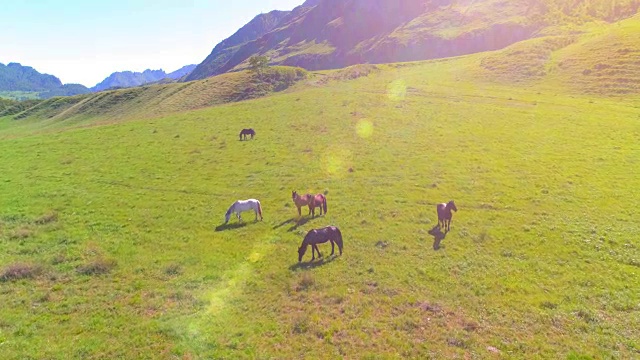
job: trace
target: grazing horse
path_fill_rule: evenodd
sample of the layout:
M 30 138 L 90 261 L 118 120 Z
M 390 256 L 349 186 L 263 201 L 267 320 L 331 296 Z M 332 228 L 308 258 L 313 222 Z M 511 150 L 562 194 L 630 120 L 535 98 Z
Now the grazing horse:
M 235 212 L 239 221 L 242 221 L 240 213 L 251 210 L 255 212 L 257 222 L 259 214 L 261 222 L 263 218 L 261 205 L 259 201 L 255 199 L 249 199 L 247 200 L 238 200 L 231 205 L 227 211 L 225 215 L 225 225 L 229 222 L 231 214 Z
M 307 205 L 309 208 L 309 213 L 315 218 L 315 208 L 318 207 L 321 215 L 327 213 L 327 202 L 326 197 L 322 194 L 313 195 L 311 194 L 307 194 L 300 196 L 296 191 L 292 191 L 292 199 L 296 206 L 298 210 L 299 216 L 301 216 L 301 207 Z
M 343 251 L 343 244 L 342 235 L 339 229 L 334 226 L 328 226 L 323 228 L 310 230 L 304 238 L 301 245 L 298 249 L 298 260 L 301 261 L 309 245 L 312 245 L 312 257 L 311 261 L 315 260 L 315 252 L 317 251 L 319 257 L 323 257 L 322 256 L 316 244 L 331 242 L 332 250 L 331 255 L 334 255 L 334 243 L 337 244 L 341 255 Z
M 242 129 L 239 135 L 241 142 L 244 138 L 245 141 L 247 137 L 247 135 L 250 135 L 251 139 L 253 139 L 255 134 L 255 131 L 251 128 L 247 129 Z
M 457 208 L 453 200 L 446 203 L 442 203 L 437 205 L 438 222 L 438 226 L 444 228 L 447 233 L 450 229 L 450 225 L 452 217 L 452 210 L 457 212 Z

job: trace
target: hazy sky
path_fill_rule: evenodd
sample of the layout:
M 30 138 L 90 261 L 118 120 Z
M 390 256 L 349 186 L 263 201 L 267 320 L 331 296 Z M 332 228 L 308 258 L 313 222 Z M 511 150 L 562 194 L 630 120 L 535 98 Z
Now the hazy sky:
M 258 14 L 274 10 L 290 10 L 305 0 L 62 0 L 0 0 L 0 63 L 17 62 L 34 68 L 40 72 L 57 76 L 64 83 L 79 83 L 89 87 L 94 86 L 113 72 L 129 70 L 161 69 L 170 72 L 189 64 L 198 64 L 208 55 L 217 43 L 228 37 Z

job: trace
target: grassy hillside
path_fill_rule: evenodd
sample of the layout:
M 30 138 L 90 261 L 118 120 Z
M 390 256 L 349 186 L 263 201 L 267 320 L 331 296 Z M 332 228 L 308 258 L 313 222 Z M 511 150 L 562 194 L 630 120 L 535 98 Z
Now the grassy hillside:
M 624 97 L 640 95 L 640 69 L 639 65 L 640 43 L 635 39 L 640 27 L 640 14 L 612 24 L 588 22 L 581 24 L 570 23 L 548 27 L 535 38 L 519 42 L 502 50 L 462 57 L 432 61 L 433 70 L 442 64 L 443 74 L 433 71 L 427 77 L 444 77 L 440 83 L 457 82 L 473 79 L 477 84 L 532 87 L 549 91 Z M 262 80 L 247 72 L 238 72 L 187 83 L 172 83 L 111 91 L 66 98 L 55 98 L 47 100 L 15 117 L 23 124 L 32 124 L 43 129 L 95 121 L 110 122 L 133 118 L 153 117 L 225 103 L 255 98 L 286 88 L 309 76 L 303 70 L 284 67 L 273 67 Z M 333 71 L 329 78 L 349 79 L 369 72 L 373 66 L 357 66 L 344 70 Z M 312 84 L 323 84 L 327 79 L 321 76 L 312 80 Z M 301 53 L 308 50 L 303 43 L 299 45 Z M 322 52 L 323 47 L 319 46 L 315 51 Z M 0 116 L 9 114 L 0 110 Z
M 401 358 L 632 358 L 640 356 L 635 327 L 640 323 L 640 251 L 639 202 L 638 101 L 590 96 L 563 96 L 554 91 L 475 80 L 468 67 L 481 61 L 472 57 L 442 61 L 358 68 L 320 74 L 304 89 L 244 102 L 189 111 L 191 104 L 209 105 L 207 91 L 225 91 L 206 83 L 184 83 L 172 97 L 164 86 L 137 89 L 143 94 L 162 93 L 162 97 L 139 98 L 113 106 L 134 120 L 79 128 L 63 122 L 42 134 L 42 126 L 54 122 L 48 118 L 0 119 L 0 285 L 0 339 L 4 358 Z M 307 230 L 331 224 L 341 227 L 345 240 L 345 255 L 330 259 L 327 245 L 321 245 L 324 261 L 297 264 L 297 248 Z M 245 223 L 221 227 L 226 209 L 234 200 L 252 197 L 262 200 L 265 221 L 256 223 L 245 213 Z M 327 193 L 328 215 L 298 219 L 290 195 L 292 190 Z M 455 199 L 459 209 L 439 250 L 434 250 L 435 203 Z M 69 118 L 101 122 L 110 97 L 131 95 L 130 90 L 103 94 L 92 110 Z M 258 132 L 254 141 L 238 141 L 238 130 L 251 126 Z M 159 118 L 152 115 L 164 106 L 183 111 Z M 81 98 L 68 112 L 88 104 L 90 98 Z
M 636 95 L 640 93 L 640 43 L 637 39 L 637 35 L 640 30 L 640 14 L 636 16 L 613 24 L 593 23 L 576 26 L 562 26 L 548 29 L 537 38 L 517 43 L 503 50 L 479 56 L 468 67 L 470 75 L 478 67 L 483 70 L 477 73 L 483 78 L 510 84 L 535 84 L 551 88 L 560 89 L 575 93 L 617 96 Z
M 116 90 L 78 96 L 48 99 L 14 116 L 17 126 L 12 129 L 19 132 L 21 127 L 45 129 L 49 130 L 72 125 L 81 125 L 99 122 L 104 123 L 120 121 L 133 118 L 148 118 L 225 103 L 261 97 L 273 92 L 282 91 L 307 77 L 307 72 L 299 68 L 281 67 L 270 67 L 260 76 L 250 72 L 241 72 L 225 74 L 217 77 L 194 82 L 163 84 Z

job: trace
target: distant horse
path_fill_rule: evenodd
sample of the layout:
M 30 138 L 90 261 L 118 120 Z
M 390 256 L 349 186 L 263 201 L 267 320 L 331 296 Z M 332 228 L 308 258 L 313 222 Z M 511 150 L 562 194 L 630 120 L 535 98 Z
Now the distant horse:
M 247 129 L 242 129 L 239 135 L 241 141 L 242 139 L 246 140 L 248 134 L 249 136 L 250 134 L 251 139 L 253 139 L 255 134 L 255 131 L 251 128 Z
M 452 217 L 452 210 L 457 212 L 457 208 L 453 200 L 446 203 L 442 203 L 437 205 L 438 222 L 438 226 L 440 226 L 446 230 L 444 231 L 450 231 L 450 225 Z
M 334 226 L 328 226 L 324 228 L 310 230 L 306 235 L 301 245 L 298 249 L 298 258 L 300 263 L 306 251 L 308 246 L 312 245 L 312 257 L 311 261 L 315 260 L 315 252 L 317 251 L 319 257 L 322 257 L 317 245 L 329 241 L 331 242 L 332 250 L 331 255 L 334 255 L 334 243 L 337 244 L 341 255 L 343 251 L 343 244 L 342 235 L 339 229 Z
M 315 208 L 318 207 L 321 215 L 327 213 L 327 202 L 326 197 L 322 194 L 313 195 L 311 194 L 307 194 L 300 196 L 296 191 L 292 191 L 292 199 L 296 206 L 298 210 L 299 216 L 301 216 L 301 207 L 307 205 L 309 208 L 309 213 L 315 218 Z
M 240 213 L 251 210 L 255 212 L 257 222 L 259 214 L 261 220 L 263 219 L 262 214 L 262 210 L 261 205 L 259 201 L 255 199 L 249 199 L 247 200 L 238 200 L 231 205 L 227 211 L 225 215 L 225 224 L 229 222 L 231 214 L 235 212 L 239 221 L 242 221 Z

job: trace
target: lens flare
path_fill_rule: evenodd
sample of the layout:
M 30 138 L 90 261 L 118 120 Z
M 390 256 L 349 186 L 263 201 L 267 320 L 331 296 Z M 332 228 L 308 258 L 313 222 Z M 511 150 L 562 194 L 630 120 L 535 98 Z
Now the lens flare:
M 351 167 L 351 152 L 345 149 L 338 149 L 330 152 L 326 154 L 323 160 L 323 166 L 325 170 L 329 175 L 336 176 L 340 176 L 346 174 L 348 171 L 350 165 Z
M 391 101 L 400 101 L 406 99 L 407 90 L 407 86 L 405 80 L 399 79 L 390 83 L 387 88 L 387 95 Z
M 221 313 L 226 308 L 227 304 L 242 292 L 246 283 L 254 274 L 252 265 L 264 259 L 265 256 L 273 251 L 276 239 L 272 239 L 268 242 L 267 239 L 263 239 L 255 244 L 249 256 L 234 270 L 226 274 L 226 281 L 222 281 L 214 290 L 209 293 L 209 306 L 207 310 L 211 314 L 216 315 Z
M 359 137 L 364 138 L 368 138 L 372 136 L 373 132 L 373 123 L 365 119 L 360 119 L 356 125 L 356 132 Z
M 251 254 L 247 259 L 250 263 L 255 263 L 259 261 L 263 256 L 263 255 L 258 252 L 255 252 Z

